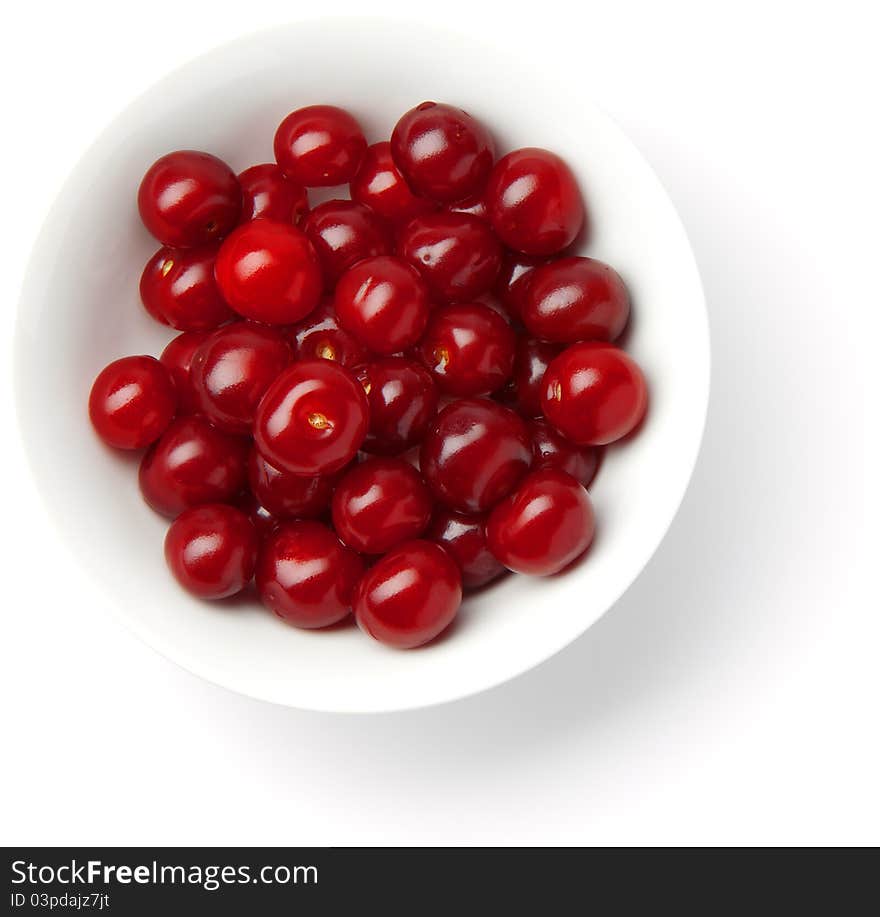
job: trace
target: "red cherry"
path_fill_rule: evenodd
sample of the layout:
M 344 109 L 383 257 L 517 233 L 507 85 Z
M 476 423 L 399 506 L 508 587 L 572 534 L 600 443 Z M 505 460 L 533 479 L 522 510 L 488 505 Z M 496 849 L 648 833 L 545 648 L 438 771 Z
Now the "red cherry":
M 306 519 L 320 516 L 329 506 L 332 495 L 341 473 L 326 475 L 296 475 L 272 466 L 256 449 L 252 449 L 248 460 L 248 476 L 251 489 L 255 497 L 268 512 L 279 519 L 299 518 Z
M 194 356 L 191 371 L 193 384 L 202 410 L 211 422 L 224 431 L 245 434 L 250 433 L 257 406 L 268 387 L 291 361 L 291 350 L 280 330 L 241 321 L 219 328 L 201 346 Z
M 274 138 L 274 154 L 279 165 L 288 176 L 306 187 L 323 187 L 346 183 L 355 175 L 367 146 L 362 129 L 355 118 L 342 108 L 326 105 L 313 105 L 293 111 L 279 125 Z
M 497 162 L 489 179 L 487 194 L 491 222 L 497 234 L 508 247 L 527 254 L 548 255 L 560 251 L 573 241 L 584 224 L 585 216 L 584 204 L 575 178 L 563 160 L 549 151 L 536 148 L 525 148 L 509 153 Z
M 247 491 L 242 494 L 235 504 L 249 519 L 254 527 L 260 539 L 264 539 L 276 529 L 281 520 L 264 507 L 253 493 Z
M 469 214 L 440 212 L 416 217 L 402 230 L 398 240 L 398 252 L 418 269 L 433 292 L 446 301 L 470 301 L 489 291 L 495 282 L 501 264 L 501 248 L 490 227 L 483 221 Z
M 208 504 L 184 511 L 169 527 L 165 540 L 165 555 L 168 566 L 180 584 L 191 593 L 204 599 L 220 599 L 239 593 L 253 577 L 259 541 L 256 530 L 247 516 L 235 507 L 221 504 Z
M 155 320 L 180 330 L 191 331 L 211 330 L 236 317 L 221 295 L 214 276 L 216 249 L 210 245 L 189 249 L 161 248 L 150 260 L 145 267 L 140 280 L 140 297 L 147 311 Z
M 415 192 L 441 202 L 461 200 L 480 190 L 485 183 L 491 169 L 494 156 L 494 146 L 491 136 L 484 126 L 465 112 L 449 105 L 432 102 L 425 102 L 403 115 L 394 128 L 391 139 L 391 151 L 395 162 Z
M 525 422 L 512 411 L 496 403 L 481 399 L 463 399 L 450 404 L 439 413 L 429 428 L 421 446 L 420 465 L 422 475 L 437 498 L 452 508 L 465 512 L 485 512 L 512 490 L 529 469 L 532 460 L 531 445 Z
M 525 337 L 520 337 L 517 342 L 513 368 L 513 384 L 511 393 L 517 410 L 526 417 L 542 417 L 541 401 L 542 385 L 545 372 L 551 361 L 561 352 L 557 345 L 551 344 Z
M 152 356 L 130 356 L 112 362 L 99 373 L 94 382 L 89 396 L 89 413 L 92 424 L 99 437 L 110 446 L 123 449 L 137 449 L 148 445 L 159 437 L 174 417 L 177 400 L 175 388 L 168 370 Z
M 443 208 L 448 212 L 453 212 L 469 214 L 486 222 L 489 222 L 489 216 L 488 205 L 485 194 L 485 188 L 477 194 L 460 201 L 448 204 Z
M 372 458 L 350 468 L 337 487 L 332 502 L 332 516 L 334 528 L 342 541 L 352 549 L 364 554 L 382 554 L 399 544 L 422 534 L 430 519 L 432 506 L 431 496 L 420 475 L 407 461 L 399 458 Z
M 159 358 L 170 374 L 177 394 L 177 415 L 182 416 L 199 412 L 201 408 L 198 395 L 195 390 L 191 375 L 191 367 L 194 354 L 201 345 L 212 333 L 211 331 L 194 331 L 179 334 L 168 343 Z
M 264 218 L 286 223 L 298 224 L 309 210 L 307 193 L 304 187 L 286 176 L 278 165 L 271 163 L 254 165 L 238 175 L 238 179 L 242 192 L 242 211 L 240 221 L 246 222 L 259 218 Z
M 431 641 L 451 624 L 461 603 L 461 578 L 457 565 L 442 548 L 432 542 L 416 540 L 400 545 L 387 554 L 365 573 L 355 591 L 353 605 L 356 620 L 362 630 L 381 642 L 397 648 L 413 648 Z
M 241 208 L 241 191 L 235 175 L 225 162 L 205 152 L 185 150 L 170 153 L 157 160 L 147 171 L 138 189 L 138 206 L 141 218 L 148 231 L 164 245 L 180 247 L 196 246 L 218 241 L 238 223 Z
M 420 441 L 437 409 L 437 391 L 430 374 L 420 365 L 408 359 L 391 357 L 359 367 L 356 373 L 367 395 L 369 404 L 369 430 L 361 449 L 367 452 L 388 455 L 404 452 Z
M 633 430 L 644 416 L 647 405 L 647 386 L 640 368 L 625 352 L 609 344 L 587 342 L 570 346 L 551 362 L 544 376 L 542 398 L 542 409 L 547 420 L 566 438 L 579 445 L 605 445 L 621 438 Z
M 286 369 L 268 389 L 258 409 L 254 427 L 254 437 L 260 452 L 276 467 L 298 474 L 329 474 L 342 468 L 352 460 L 364 439 L 368 427 L 369 411 L 366 395 L 357 379 L 336 363 L 326 360 L 313 360 L 296 363 Z
M 145 501 L 158 513 L 173 518 L 184 510 L 201 504 L 230 502 L 239 494 L 245 484 L 247 447 L 246 440 L 219 431 L 203 417 L 197 415 L 175 419 L 145 455 L 139 468 L 139 485 Z
M 364 562 L 357 554 L 344 546 L 330 529 L 316 521 L 283 522 L 265 541 L 259 555 L 256 571 L 256 588 L 264 605 L 288 623 L 304 628 L 326 627 L 344 619 L 350 612 L 353 592 L 364 571 Z
M 303 222 L 302 227 L 318 255 L 328 287 L 333 287 L 347 269 L 362 259 L 390 253 L 392 245 L 388 230 L 379 217 L 366 207 L 352 201 L 330 200 L 315 207 Z
M 555 469 L 565 472 L 573 477 L 584 487 L 588 487 L 597 472 L 602 452 L 601 447 L 578 446 L 568 441 L 544 420 L 533 420 L 528 423 L 534 456 L 532 466 L 533 470 Z
M 418 341 L 424 331 L 429 312 L 428 291 L 418 272 L 402 259 L 392 256 L 378 256 L 360 261 L 344 273 L 337 284 L 334 301 L 339 323 L 369 350 L 380 355 L 388 355 L 406 350 Z
M 525 297 L 534 268 L 547 262 L 547 258 L 526 255 L 512 251 L 505 251 L 501 266 L 494 288 L 494 292 L 507 313 L 513 320 L 520 321 Z
M 304 319 L 287 329 L 288 338 L 295 358 L 301 360 L 320 358 L 335 361 L 348 368 L 353 368 L 365 362 L 369 356 L 367 351 L 352 334 L 340 327 L 332 299 L 327 299 L 314 310 Z
M 475 589 L 492 581 L 504 573 L 505 569 L 491 553 L 486 542 L 485 527 L 486 516 L 459 513 L 439 507 L 435 512 L 427 534 L 429 538 L 446 550 L 459 566 L 462 577 L 462 582 L 465 589 Z
M 399 225 L 420 214 L 429 212 L 437 208 L 433 202 L 415 195 L 393 161 L 389 142 L 385 141 L 371 145 L 367 150 L 357 174 L 350 183 L 351 199 L 367 207 L 390 223 Z
M 448 394 L 462 396 L 488 394 L 501 388 L 511 376 L 516 340 L 514 333 L 505 319 L 491 307 L 481 303 L 449 305 L 436 310 L 431 315 L 419 348 L 419 357 L 432 375 L 439 389 Z
M 559 470 L 549 469 L 531 473 L 514 493 L 497 505 L 490 515 L 487 525 L 487 539 L 490 550 L 501 563 L 515 572 L 543 576 L 559 572 L 586 551 L 592 541 L 595 527 L 594 515 L 587 491 L 571 476 Z

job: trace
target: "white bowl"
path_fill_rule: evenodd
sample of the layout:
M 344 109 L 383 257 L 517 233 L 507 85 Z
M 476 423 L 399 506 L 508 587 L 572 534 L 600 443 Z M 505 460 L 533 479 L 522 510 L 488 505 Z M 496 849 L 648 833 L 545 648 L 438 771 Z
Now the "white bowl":
M 80 161 L 63 188 L 35 245 L 23 289 L 16 340 L 16 387 L 21 427 L 37 484 L 64 539 L 128 626 L 164 655 L 210 681 L 258 698 L 302 708 L 346 712 L 392 711 L 449 701 L 498 685 L 548 658 L 584 632 L 632 583 L 661 541 L 681 501 L 698 452 L 708 399 L 709 349 L 707 317 L 695 262 L 680 220 L 656 176 L 618 127 L 582 97 L 576 74 L 565 72 L 549 47 L 518 57 L 458 35 L 403 24 L 352 19 L 292 25 L 251 35 L 219 48 L 168 75 L 117 117 Z M 158 353 L 173 333 L 149 320 L 139 303 L 137 284 L 142 267 L 157 246 L 139 223 L 134 197 L 142 173 L 157 156 L 177 148 L 207 149 L 238 169 L 272 159 L 273 128 L 290 109 L 321 101 L 345 106 L 359 117 L 371 142 L 388 136 L 398 116 L 427 97 L 452 102 L 488 123 L 501 151 L 527 145 L 546 146 L 562 154 L 575 170 L 589 206 L 592 230 L 582 252 L 607 260 L 621 272 L 634 298 L 634 320 L 625 345 L 644 368 L 651 389 L 649 417 L 637 436 L 609 451 L 591 491 L 598 518 L 598 537 L 583 563 L 548 580 L 514 575 L 466 600 L 451 634 L 418 651 L 388 650 L 352 627 L 314 633 L 288 627 L 253 601 L 218 607 L 186 596 L 165 570 L 162 546 L 167 522 L 147 509 L 138 492 L 135 458 L 103 449 L 89 426 L 85 406 L 91 382 L 103 365 L 122 354 Z

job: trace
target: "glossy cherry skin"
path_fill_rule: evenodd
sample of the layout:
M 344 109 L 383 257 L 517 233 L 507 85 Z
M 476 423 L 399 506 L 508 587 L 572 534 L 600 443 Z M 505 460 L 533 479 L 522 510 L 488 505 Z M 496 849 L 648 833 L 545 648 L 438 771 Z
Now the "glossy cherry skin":
M 291 350 L 284 335 L 276 328 L 241 321 L 219 328 L 202 344 L 194 356 L 191 369 L 191 377 L 203 412 L 214 425 L 227 432 L 245 434 L 251 433 L 257 406 L 270 385 L 291 361 Z
M 363 451 L 384 455 L 395 455 L 403 452 L 420 442 L 437 409 L 437 390 L 429 373 L 419 363 L 400 357 L 391 357 L 372 362 L 357 369 L 356 374 L 367 395 L 369 404 L 369 429 L 362 446 Z
M 368 428 L 369 409 L 366 395 L 360 383 L 349 371 L 328 359 L 297 362 L 286 369 L 269 388 L 259 406 L 254 426 L 254 439 L 262 455 L 278 468 L 302 475 L 329 474 L 342 468 L 352 460 L 363 442 Z
M 391 224 L 400 225 L 418 215 L 436 210 L 435 202 L 415 195 L 393 161 L 389 141 L 382 141 L 368 147 L 356 176 L 350 182 L 351 199 L 366 206 Z
M 239 174 L 238 179 L 242 192 L 242 209 L 240 222 L 247 222 L 255 219 L 262 218 L 288 223 L 298 224 L 309 210 L 309 203 L 305 188 L 285 175 L 279 166 L 274 163 L 266 163 L 253 166 Z
M 318 255 L 328 287 L 332 288 L 347 269 L 362 259 L 389 253 L 393 247 L 388 229 L 378 216 L 366 207 L 353 201 L 329 200 L 315 207 L 303 222 L 302 227 Z
M 162 515 L 174 518 L 186 509 L 202 504 L 231 502 L 239 495 L 245 483 L 246 471 L 247 443 L 243 438 L 229 435 L 215 428 L 201 415 L 176 418 L 145 455 L 139 468 L 139 483 L 142 494 L 148 505 Z
M 326 105 L 313 105 L 293 111 L 279 125 L 274 138 L 274 151 L 276 160 L 285 174 L 306 187 L 319 187 L 339 185 L 350 181 L 356 173 L 367 147 L 363 132 L 357 120 L 348 112 L 338 107 Z
M 513 370 L 511 395 L 520 414 L 530 417 L 542 417 L 541 401 L 542 385 L 545 372 L 551 361 L 561 352 L 559 346 L 522 336 L 517 341 Z
M 262 603 L 283 620 L 298 627 L 311 629 L 329 626 L 343 620 L 350 613 L 353 593 L 364 572 L 365 564 L 358 554 L 343 545 L 332 531 L 321 523 L 310 521 L 293 521 L 280 524 L 275 532 L 269 535 L 261 548 L 256 569 L 256 587 Z
M 279 519 L 309 519 L 318 517 L 329 508 L 334 489 L 341 476 L 341 472 L 328 475 L 297 475 L 277 468 L 270 463 L 254 448 L 250 453 L 248 464 L 248 479 L 252 493 L 266 510 Z
M 341 328 L 332 299 L 326 299 L 304 319 L 287 329 L 287 336 L 295 358 L 305 360 L 318 358 L 332 360 L 347 368 L 357 367 L 368 360 L 369 354 L 365 347 L 349 332 Z
M 479 191 L 487 180 L 494 157 L 494 144 L 488 131 L 481 123 L 460 109 L 442 103 L 424 102 L 402 116 L 393 130 L 391 138 L 391 151 L 395 162 L 415 192 L 440 202 L 459 201 Z
M 525 297 L 534 268 L 547 263 L 547 258 L 543 257 L 525 255 L 521 253 L 512 251 L 505 251 L 502 260 L 501 267 L 494 286 L 494 293 L 509 316 L 516 321 L 521 321 L 522 310 Z
M 266 219 L 258 219 L 239 226 L 222 244 L 216 258 L 215 276 L 222 295 L 232 308 L 243 317 L 269 324 L 290 324 L 303 318 L 313 310 L 318 303 L 322 293 L 323 279 L 317 254 L 304 234 L 294 226 Z
M 481 515 L 464 514 L 439 507 L 435 512 L 426 536 L 446 550 L 459 567 L 464 589 L 474 589 L 493 581 L 507 570 L 490 552 L 486 540 L 485 527 L 486 517 Z
M 504 244 L 510 248 L 530 255 L 549 255 L 560 251 L 573 241 L 585 223 L 585 211 L 581 194 L 571 170 L 561 158 L 549 151 L 537 148 L 524 148 L 507 154 L 495 164 L 488 182 L 487 195 L 491 223 Z
M 528 288 L 523 301 L 521 320 L 531 334 L 542 340 L 563 343 L 591 340 L 612 341 L 618 337 L 626 325 L 630 311 L 630 301 L 626 287 L 617 273 L 601 261 L 583 257 L 567 257 L 536 268 L 529 276 Z
M 147 171 L 139 187 L 137 199 L 141 218 L 148 231 L 165 246 L 188 247 L 216 243 L 232 230 L 239 220 L 241 209 L 241 190 L 235 175 L 226 163 L 211 154 L 195 151 L 186 150 L 169 153 L 157 160 Z
M 168 426 L 175 414 L 177 403 L 177 395 L 169 370 L 152 356 L 130 356 L 112 362 L 98 374 L 91 389 L 88 406 L 91 422 L 98 436 L 108 445 L 123 449 L 139 449 L 155 441 Z
M 250 520 L 261 541 L 272 533 L 282 521 L 261 504 L 255 495 L 249 491 L 244 491 L 234 505 L 241 510 Z
M 533 455 L 532 470 L 556 469 L 571 475 L 584 487 L 588 487 L 594 478 L 600 463 L 602 451 L 601 447 L 578 446 L 568 441 L 546 421 L 542 419 L 530 421 L 528 425 L 532 444 Z
M 543 576 L 559 572 L 584 553 L 592 541 L 595 528 L 594 512 L 587 491 L 570 475 L 555 469 L 547 469 L 531 473 L 513 493 L 496 506 L 491 513 L 487 525 L 487 542 L 494 556 L 507 568 L 520 573 Z
M 352 467 L 340 481 L 333 496 L 331 509 L 334 528 L 343 543 L 362 554 L 383 554 L 400 543 L 420 536 L 430 520 L 433 500 L 419 473 L 405 459 L 374 457 Z
M 467 213 L 440 212 L 415 218 L 402 229 L 398 239 L 398 250 L 401 256 L 418 269 L 434 294 L 447 302 L 474 300 L 491 289 L 497 277 L 501 262 L 501 246 L 487 223 Z
M 489 221 L 488 203 L 485 194 L 485 188 L 479 193 L 463 200 L 448 204 L 443 208 L 448 212 L 452 212 L 465 213 L 471 215 L 487 222 Z
M 353 605 L 356 621 L 363 631 L 383 643 L 396 648 L 412 648 L 426 644 L 437 636 L 451 624 L 460 606 L 462 593 L 460 572 L 455 562 L 441 547 L 430 541 L 416 540 L 402 544 L 387 554 L 365 573 L 355 591 Z
M 216 600 L 238 594 L 253 577 L 259 543 L 257 532 L 247 515 L 234 507 L 222 504 L 208 504 L 186 510 L 173 522 L 167 532 L 164 545 L 166 562 L 177 580 L 187 591 L 201 598 Z
M 191 374 L 192 361 L 195 353 L 201 345 L 212 333 L 211 331 L 196 331 L 179 334 L 168 343 L 162 352 L 159 359 L 171 376 L 177 395 L 177 417 L 200 412 L 201 408 L 198 395 L 194 387 Z
M 488 394 L 501 388 L 510 378 L 513 366 L 516 337 L 506 320 L 492 308 L 482 303 L 469 303 L 445 306 L 432 312 L 418 349 L 419 355 L 440 390 L 450 395 L 465 396 Z
M 428 290 L 418 271 L 401 258 L 385 255 L 361 260 L 342 275 L 337 285 L 334 300 L 336 313 L 341 326 L 351 334 L 366 348 L 374 353 L 386 356 L 406 350 L 419 340 L 428 321 L 429 307 Z
M 485 512 L 511 491 L 528 471 L 532 460 L 531 444 L 525 422 L 512 411 L 494 402 L 481 399 L 461 399 L 450 404 L 439 413 L 429 428 L 420 448 L 420 466 L 423 477 L 437 498 L 451 508 L 470 513 Z
M 542 409 L 545 417 L 564 437 L 579 445 L 606 445 L 627 435 L 640 423 L 647 409 L 647 386 L 640 368 L 625 352 L 609 344 L 586 342 L 570 346 L 551 362 L 544 376 L 542 398 Z

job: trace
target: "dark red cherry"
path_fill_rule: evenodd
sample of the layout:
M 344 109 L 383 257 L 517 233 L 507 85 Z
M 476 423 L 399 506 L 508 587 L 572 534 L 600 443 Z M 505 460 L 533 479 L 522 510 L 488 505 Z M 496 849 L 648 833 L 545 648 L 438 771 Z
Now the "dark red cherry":
M 602 447 L 577 446 L 566 439 L 545 421 L 542 419 L 529 421 L 529 425 L 533 454 L 532 470 L 554 469 L 563 471 L 575 478 L 582 486 L 588 487 L 595 476 L 601 459 Z
M 356 374 L 367 394 L 369 405 L 369 430 L 361 449 L 367 452 L 386 455 L 402 453 L 420 441 L 437 409 L 437 391 L 430 374 L 419 364 L 405 358 L 391 357 L 372 362 L 357 369 Z
M 366 554 L 382 554 L 399 544 L 421 534 L 429 522 L 433 503 L 431 496 L 419 473 L 405 459 L 374 457 L 352 467 L 338 484 L 332 499 L 332 516 L 334 528 L 342 541 L 356 551 Z
M 505 569 L 490 552 L 486 541 L 485 528 L 486 517 L 481 515 L 465 514 L 438 507 L 434 514 L 426 536 L 444 548 L 458 565 L 462 576 L 462 583 L 465 589 L 475 589 L 492 581 L 504 573 Z
M 359 381 L 349 372 L 336 363 L 326 360 L 297 362 L 286 369 L 268 389 L 258 409 L 254 427 L 254 437 L 261 454 L 276 467 L 298 474 L 328 474 L 340 469 L 353 459 L 365 437 L 369 418 L 369 409 L 366 395 Z
M 112 362 L 99 373 L 94 382 L 89 397 L 89 415 L 96 433 L 108 445 L 123 449 L 136 449 L 144 447 L 156 440 L 168 426 L 175 414 L 177 397 L 173 381 L 166 367 L 152 356 L 130 356 Z
M 279 125 L 274 138 L 274 154 L 279 165 L 288 176 L 306 187 L 320 187 L 338 185 L 350 181 L 356 173 L 367 146 L 363 132 L 357 120 L 348 112 L 338 107 L 326 105 L 313 105 L 293 111 Z
M 170 374 L 177 394 L 177 415 L 182 416 L 199 412 L 201 408 L 198 395 L 195 390 L 191 375 L 191 367 L 194 354 L 201 345 L 212 333 L 211 331 L 194 331 L 179 334 L 168 343 L 159 358 Z
M 353 608 L 358 625 L 366 633 L 383 643 L 398 648 L 412 648 L 423 645 L 436 637 L 451 624 L 461 604 L 461 577 L 457 565 L 441 547 L 429 541 L 415 540 L 400 545 L 384 556 L 364 574 L 354 593 Z
M 281 222 L 298 224 L 309 210 L 309 204 L 306 190 L 303 186 L 286 176 L 279 166 L 274 163 L 266 163 L 253 166 L 239 174 L 238 180 L 242 190 L 242 211 L 240 221 L 246 222 L 259 218 L 270 219 Z
M 178 581 L 187 591 L 201 598 L 217 600 L 237 594 L 246 586 L 253 576 L 259 542 L 257 533 L 249 518 L 237 508 L 222 504 L 209 504 L 185 510 L 171 525 L 166 535 L 164 547 L 167 564 Z
M 482 399 L 464 399 L 451 403 L 440 412 L 430 426 L 421 446 L 420 466 L 423 477 L 437 498 L 452 508 L 465 512 L 485 512 L 511 491 L 528 471 L 532 461 L 531 444 L 525 422 L 512 411 L 494 402 Z
M 352 334 L 340 327 L 332 299 L 326 299 L 304 319 L 287 329 L 287 335 L 295 358 L 301 360 L 320 358 L 335 361 L 349 369 L 366 362 L 369 356 L 367 351 Z
M 491 222 L 497 234 L 508 248 L 532 255 L 549 255 L 560 251 L 573 241 L 583 226 L 585 219 L 584 204 L 576 181 L 570 169 L 561 158 L 549 151 L 537 148 L 525 148 L 509 153 L 496 163 L 488 182 L 487 197 Z
M 417 215 L 435 210 L 436 206 L 433 202 L 414 194 L 393 161 L 389 142 L 383 141 L 368 147 L 357 174 L 350 183 L 351 199 L 367 207 L 391 224 L 400 225 Z
M 571 345 L 552 361 L 543 377 L 542 408 L 545 418 L 566 438 L 579 445 L 605 445 L 623 437 L 633 430 L 643 418 L 647 405 L 647 386 L 640 368 L 625 352 L 609 344 L 592 342 Z
M 215 264 L 215 274 L 221 293 L 230 306 L 243 317 L 269 324 L 289 324 L 304 318 L 318 304 L 324 284 L 317 255 L 305 235 L 294 226 L 265 219 L 258 219 L 242 225 L 232 232 L 220 247 Z
M 561 352 L 559 346 L 521 336 L 517 341 L 513 370 L 513 383 L 511 395 L 517 410 L 525 416 L 534 417 L 542 416 L 541 402 L 542 384 L 545 372 L 550 362 Z
M 422 335 L 428 318 L 429 304 L 427 287 L 418 272 L 401 258 L 385 255 L 361 260 L 342 275 L 336 287 L 334 302 L 339 323 L 367 349 L 382 356 L 404 351 L 417 342 Z
M 497 311 L 482 303 L 468 303 L 446 306 L 433 311 L 418 349 L 420 358 L 431 374 L 439 389 L 444 393 L 461 396 L 488 394 L 501 388 L 511 376 L 516 338 L 508 323 Z
M 211 154 L 188 150 L 171 152 L 157 160 L 147 171 L 138 190 L 138 206 L 141 218 L 148 231 L 164 245 L 178 247 L 197 246 L 215 242 L 224 237 L 237 224 L 241 209 L 241 190 L 235 175 L 226 163 Z
M 139 472 L 140 488 L 146 502 L 160 514 L 174 518 L 186 509 L 201 504 L 231 502 L 239 495 L 245 483 L 247 444 L 243 438 L 226 434 L 214 427 L 202 416 L 196 415 L 175 419 L 142 459 Z
M 499 273 L 494 288 L 494 293 L 509 316 L 516 321 L 520 321 L 525 297 L 534 268 L 547 262 L 546 258 L 526 255 L 512 251 L 505 251 Z
M 261 504 L 255 495 L 248 490 L 241 494 L 235 504 L 250 520 L 260 539 L 264 539 L 275 530 L 282 520 L 277 517 Z
M 270 513 L 279 519 L 299 518 L 304 519 L 319 517 L 329 507 L 333 492 L 342 472 L 328 475 L 297 475 L 277 468 L 271 464 L 254 448 L 250 453 L 248 464 L 248 476 L 251 490 L 262 506 Z
M 393 130 L 391 138 L 391 151 L 395 162 L 415 192 L 440 202 L 458 201 L 478 192 L 486 182 L 494 157 L 494 144 L 488 131 L 481 123 L 465 112 L 452 106 L 433 102 L 424 102 L 402 116 Z
M 452 212 L 465 213 L 471 215 L 487 222 L 489 221 L 488 205 L 485 194 L 485 189 L 482 189 L 479 193 L 463 200 L 448 204 L 443 208 L 448 212 Z
M 350 613 L 353 593 L 364 572 L 364 562 L 355 552 L 344 546 L 330 529 L 320 523 L 311 521 L 283 522 L 265 541 L 260 551 L 256 571 L 256 588 L 263 604 L 286 622 L 302 628 L 321 628 L 340 622 Z
M 316 206 L 303 222 L 302 227 L 318 255 L 328 288 L 332 288 L 347 269 L 362 259 L 390 253 L 392 249 L 392 241 L 387 227 L 378 216 L 366 207 L 352 201 L 330 200 Z
M 490 515 L 487 525 L 487 539 L 490 550 L 503 565 L 516 572 L 542 576 L 559 572 L 584 553 L 592 541 L 595 527 L 594 513 L 587 491 L 570 475 L 554 468 L 531 473 L 513 493 L 496 506 Z
M 228 432 L 246 434 L 251 432 L 257 406 L 270 385 L 291 361 L 291 351 L 283 334 L 277 329 L 248 322 L 239 321 L 218 329 L 202 344 L 194 356 L 191 371 L 193 384 L 198 394 L 202 411 L 215 426 Z
M 469 214 L 440 212 L 415 218 L 403 228 L 398 239 L 398 252 L 419 270 L 431 290 L 444 301 L 472 301 L 491 289 L 496 279 L 501 263 L 501 246 L 487 223 Z

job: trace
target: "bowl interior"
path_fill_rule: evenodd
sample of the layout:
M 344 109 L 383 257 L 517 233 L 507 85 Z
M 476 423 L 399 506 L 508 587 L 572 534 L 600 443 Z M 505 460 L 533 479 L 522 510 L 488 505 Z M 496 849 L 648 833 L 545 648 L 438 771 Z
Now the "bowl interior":
M 550 48 L 525 62 L 457 35 L 368 20 L 293 25 L 249 36 L 211 52 L 167 76 L 115 119 L 75 168 L 47 219 L 34 250 L 23 290 L 16 343 L 16 385 L 21 428 L 37 482 L 64 539 L 129 626 L 169 658 L 209 679 L 246 694 L 299 707 L 339 711 L 374 711 L 410 708 L 460 697 L 502 682 L 547 658 L 585 630 L 616 600 L 644 566 L 672 520 L 692 471 L 703 427 L 710 378 L 707 324 L 698 275 L 684 231 L 657 178 L 619 129 L 580 96 L 573 76 L 560 70 Z M 151 322 L 139 304 L 137 285 L 142 267 L 157 246 L 138 222 L 134 196 L 141 176 L 153 159 L 174 148 L 205 149 L 223 157 L 236 169 L 271 160 L 274 128 L 288 110 L 321 101 L 350 108 L 362 122 L 371 142 L 388 137 L 398 115 L 428 97 L 451 102 L 484 119 L 496 136 L 499 152 L 525 145 L 547 146 L 565 156 L 580 180 L 591 214 L 591 230 L 581 252 L 609 261 L 623 275 L 633 295 L 634 317 L 625 345 L 645 369 L 651 392 L 650 415 L 636 438 L 610 450 L 591 490 L 598 518 L 597 540 L 585 560 L 565 574 L 543 580 L 514 575 L 466 600 L 452 633 L 420 651 L 400 652 L 384 648 L 351 627 L 311 633 L 286 626 L 251 600 L 217 605 L 202 603 L 183 594 L 165 570 L 162 547 L 166 523 L 142 504 L 136 483 L 137 456 L 112 454 L 96 440 L 87 421 L 86 402 L 92 379 L 107 361 L 132 352 L 158 354 L 174 333 Z

